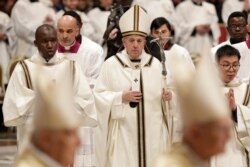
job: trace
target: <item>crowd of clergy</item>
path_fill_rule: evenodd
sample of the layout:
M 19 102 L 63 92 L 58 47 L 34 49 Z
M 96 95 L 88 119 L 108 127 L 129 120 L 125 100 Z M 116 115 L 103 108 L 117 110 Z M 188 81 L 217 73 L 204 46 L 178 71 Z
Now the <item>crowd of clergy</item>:
M 17 150 L 12 167 L 250 167 L 250 14 L 250 0 L 224 0 L 218 13 L 218 6 L 204 0 L 144 0 L 124 1 L 102 0 L 97 1 L 73 0 L 4 0 L 0 4 L 0 98 L 2 105 L 3 123 L 5 127 L 15 127 Z M 11 2 L 11 11 L 1 9 Z

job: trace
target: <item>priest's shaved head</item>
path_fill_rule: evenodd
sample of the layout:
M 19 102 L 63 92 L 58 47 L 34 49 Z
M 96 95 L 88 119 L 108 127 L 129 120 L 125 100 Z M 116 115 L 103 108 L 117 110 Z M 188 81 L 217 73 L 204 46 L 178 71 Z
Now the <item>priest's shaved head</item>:
M 79 23 L 75 17 L 68 15 L 63 15 L 58 21 L 57 27 L 58 39 L 60 44 L 65 47 L 68 46 L 70 46 L 74 44 L 76 40 L 76 38 L 80 33 L 80 28 Z
M 34 43 L 36 46 L 41 56 L 47 61 L 48 61 L 55 55 L 57 48 L 57 34 L 55 29 L 53 26 L 46 24 L 45 24 L 38 27 L 35 33 L 35 39 Z

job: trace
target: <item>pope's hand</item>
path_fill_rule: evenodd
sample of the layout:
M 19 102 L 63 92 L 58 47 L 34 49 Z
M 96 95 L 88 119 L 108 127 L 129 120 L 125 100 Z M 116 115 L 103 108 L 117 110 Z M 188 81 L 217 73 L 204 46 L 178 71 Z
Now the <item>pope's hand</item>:
M 122 97 L 122 101 L 123 103 L 136 102 L 140 102 L 140 101 L 142 97 L 142 93 L 139 91 L 133 91 L 131 89 L 123 91 Z

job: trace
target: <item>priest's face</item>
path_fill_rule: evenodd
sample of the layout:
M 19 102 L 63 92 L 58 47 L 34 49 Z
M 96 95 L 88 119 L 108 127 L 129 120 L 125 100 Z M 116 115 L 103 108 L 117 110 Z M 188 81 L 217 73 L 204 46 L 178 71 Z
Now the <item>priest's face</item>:
M 234 39 L 235 40 L 241 40 L 239 41 L 245 40 L 247 32 L 247 22 L 245 18 L 243 17 L 235 17 L 231 18 L 228 22 L 228 26 L 227 29 L 230 36 L 230 38 Z
M 36 41 L 35 39 L 34 43 L 38 49 L 42 57 L 43 57 L 47 60 L 51 59 L 54 56 L 57 49 L 57 37 L 56 30 L 54 28 L 45 26 L 44 27 L 37 30 L 36 37 Z
M 63 46 L 70 46 L 75 42 L 76 38 L 80 33 L 80 29 L 77 23 L 76 19 L 71 16 L 66 15 L 64 16 L 63 16 L 59 19 L 57 27 L 57 31 L 59 43 Z
M 192 140 L 189 140 L 190 146 L 201 158 L 206 160 L 210 160 L 211 157 L 217 154 L 221 153 L 225 151 L 225 147 L 227 143 L 230 138 L 232 130 L 232 122 L 229 116 L 228 117 L 222 118 L 218 118 L 217 120 L 206 123 L 194 125 L 194 127 L 192 127 Z
M 164 24 L 157 29 L 153 28 L 151 34 L 153 38 L 159 38 L 161 34 L 161 38 L 162 36 L 164 40 L 164 43 L 165 43 L 169 40 L 165 38 L 165 40 L 164 37 L 169 37 L 171 36 L 171 32 L 167 25 L 165 24 Z
M 42 131 L 43 138 L 41 139 L 45 140 L 46 143 L 44 143 L 42 150 L 52 158 L 62 165 L 63 166 L 68 166 L 74 162 L 74 156 L 77 149 L 80 145 L 80 140 L 79 138 L 77 129 L 64 129 L 62 130 L 47 130 L 43 132 Z
M 232 130 L 232 123 L 229 117 L 225 117 L 227 118 L 221 118 L 217 120 L 202 126 L 202 129 L 200 133 L 201 143 L 201 148 L 203 148 L 203 151 L 204 155 L 207 155 L 207 157 L 211 157 L 214 155 L 221 153 L 225 151 L 225 147 L 227 143 L 230 138 Z
M 110 8 L 113 2 L 113 0 L 100 0 L 100 2 L 101 6 L 107 8 L 108 10 L 109 6 Z
M 123 44 L 126 50 L 128 55 L 129 55 L 130 59 L 139 59 L 141 54 L 142 54 L 143 48 L 144 50 L 145 42 L 146 42 L 145 37 L 138 35 L 129 35 L 131 36 L 123 37 L 122 42 L 123 40 Z
M 239 59 L 237 55 L 228 56 L 224 55 L 226 56 L 223 56 L 219 59 L 218 63 L 219 69 L 221 73 L 221 77 L 224 83 L 228 83 L 232 81 L 236 76 L 240 67 L 240 64 Z
M 161 32 L 162 37 L 170 37 L 171 36 L 171 32 L 165 23 L 164 25 L 160 26 L 161 27 L 157 29 L 153 29 L 151 33 L 153 38 L 158 38 Z

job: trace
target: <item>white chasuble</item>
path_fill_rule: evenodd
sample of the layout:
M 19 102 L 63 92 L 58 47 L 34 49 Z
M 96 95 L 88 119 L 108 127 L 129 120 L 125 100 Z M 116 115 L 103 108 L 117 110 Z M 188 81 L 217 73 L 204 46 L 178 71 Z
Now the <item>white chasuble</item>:
M 236 78 L 230 82 L 223 87 L 223 91 L 224 93 L 228 93 L 229 89 L 233 89 L 234 91 L 235 100 L 237 105 L 237 123 L 236 121 L 234 127 L 232 130 L 231 138 L 229 142 L 227 143 L 225 152 L 214 157 L 211 162 L 211 166 L 214 167 L 225 167 L 223 166 L 232 167 L 248 167 L 249 160 L 248 160 L 247 156 L 248 152 L 246 152 L 246 147 L 250 147 L 250 142 L 247 143 L 243 140 L 249 139 L 249 133 L 248 133 L 250 125 L 250 111 L 248 107 L 249 106 L 249 102 L 250 92 L 248 84 L 242 82 Z
M 3 108 L 4 122 L 6 126 L 17 126 L 17 134 L 18 142 L 22 142 L 23 138 L 30 129 L 30 124 L 32 120 L 33 112 L 35 111 L 34 104 L 36 91 L 36 87 L 37 77 L 42 74 L 43 79 L 45 79 L 59 86 L 69 86 L 70 83 L 73 88 L 73 93 L 76 111 L 82 119 L 82 125 L 89 126 L 96 126 L 96 112 L 94 103 L 94 99 L 90 88 L 87 81 L 82 72 L 78 64 L 72 61 L 57 57 L 56 55 L 47 63 L 39 54 L 33 56 L 29 59 L 22 61 L 18 63 L 12 74 L 6 93 L 4 101 Z
M 167 129 L 163 119 L 163 114 L 161 105 L 162 95 L 162 74 L 161 63 L 155 58 L 147 54 L 143 51 L 141 55 L 141 61 L 136 63 L 131 61 L 125 50 L 121 52 L 105 61 L 102 68 L 94 90 L 97 110 L 98 111 L 99 125 L 95 130 L 95 134 L 97 159 L 96 167 L 128 167 L 149 167 L 156 156 L 167 148 Z M 135 105 L 122 102 L 122 93 L 127 90 L 135 90 L 143 92 L 142 99 L 139 104 Z

